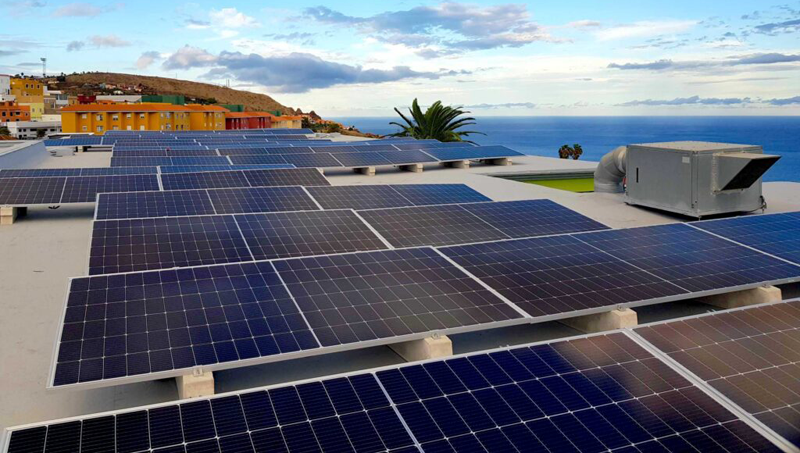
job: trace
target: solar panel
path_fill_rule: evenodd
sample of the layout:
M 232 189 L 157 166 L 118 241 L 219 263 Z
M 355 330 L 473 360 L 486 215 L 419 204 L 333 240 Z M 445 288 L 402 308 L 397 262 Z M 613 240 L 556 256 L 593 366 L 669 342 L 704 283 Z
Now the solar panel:
M 395 250 L 281 260 L 275 262 L 276 268 L 322 345 L 329 346 L 416 334 L 439 330 L 498 323 L 522 319 L 521 315 L 513 308 L 465 274 L 433 250 L 427 249 Z
M 315 348 L 319 345 L 269 262 L 260 262 L 78 278 L 72 279 L 51 382 L 54 387 L 103 380 L 107 382 L 126 377 L 225 363 Z
M 720 220 L 696 222 L 690 224 L 695 227 L 716 234 L 745 245 L 782 258 L 800 264 L 800 212 L 779 214 L 747 216 Z
M 95 214 L 97 220 L 176 216 L 216 214 L 209 198 L 207 191 L 203 190 L 183 190 L 181 191 L 166 191 L 127 193 L 113 193 L 99 194 Z
M 305 146 L 299 146 L 295 147 L 285 146 L 280 147 L 276 146 L 267 148 L 267 152 L 270 154 L 306 154 L 313 153 L 312 148 Z
M 388 144 L 374 144 L 374 142 L 367 142 L 362 145 L 352 145 L 359 151 L 371 151 L 375 152 L 388 151 L 397 151 L 397 149 L 394 145 Z
M 256 213 L 286 211 L 315 210 L 320 209 L 302 187 L 255 187 L 253 188 L 242 188 L 209 190 L 209 194 L 216 212 L 220 214 L 239 213 Z
M 152 451 L 293 452 L 305 451 L 410 452 L 471 451 L 492 452 L 523 451 L 682 451 L 779 452 L 778 448 L 749 425 L 668 366 L 633 342 L 626 334 L 618 333 L 513 348 L 367 371 L 295 384 L 286 384 L 179 403 L 157 405 L 9 429 L 8 453 L 54 451 L 95 452 Z
M 165 174 L 161 175 L 161 179 L 164 190 L 198 189 L 211 188 L 245 187 L 250 185 L 242 171 L 220 171 L 218 172 L 180 173 Z M 268 170 L 271 171 L 280 171 L 278 170 Z
M 312 146 L 311 149 L 313 152 L 326 153 L 352 152 L 358 151 L 351 145 L 324 145 L 320 146 Z
M 391 163 L 399 165 L 402 164 L 436 162 L 437 160 L 422 151 L 414 150 L 408 150 L 406 151 L 391 151 L 379 152 L 380 155 Z
M 134 192 L 159 190 L 158 177 L 155 175 L 123 175 L 119 176 L 91 176 L 69 177 L 66 182 L 61 200 L 61 203 L 70 203 L 95 202 L 98 193 L 117 192 Z
M 243 156 L 235 155 L 230 157 L 231 162 L 235 165 L 271 164 L 287 164 L 287 162 L 282 155 L 249 155 Z
M 171 165 L 225 165 L 231 163 L 226 156 L 218 156 L 214 157 L 171 157 Z
M 481 146 L 479 147 L 468 147 L 462 148 L 458 147 L 436 148 L 426 148 L 424 152 L 441 161 L 482 159 L 518 156 L 524 155 L 503 146 Z
M 800 336 L 800 302 L 788 302 L 715 313 L 692 318 L 648 325 L 635 329 L 636 333 L 750 414 L 793 444 L 800 448 L 800 393 L 798 389 L 798 363 L 800 359 L 798 340 Z
M 477 202 L 491 200 L 465 185 L 461 184 L 417 184 L 415 185 L 371 185 L 310 187 L 306 188 L 324 209 L 368 209 L 423 205 Z
M 463 184 L 408 184 L 406 185 L 391 185 L 395 190 L 414 205 L 423 205 L 478 202 L 491 200 L 483 195 Z
M 395 247 L 409 247 L 429 245 L 434 246 L 478 242 L 502 239 L 508 239 L 508 236 L 458 205 L 440 205 L 438 206 L 423 206 L 360 211 L 359 214 Z
M 252 254 L 257 260 L 361 251 L 378 250 L 388 248 L 353 211 L 308 211 L 306 212 L 289 212 L 262 214 L 236 215 L 236 220 Z
M 102 137 L 82 137 L 80 138 L 56 139 L 49 140 L 45 140 L 43 144 L 47 147 L 64 146 L 78 146 L 99 145 L 102 141 Z
M 8 178 L 15 177 L 13 178 L 28 177 L 48 177 L 71 176 L 80 176 L 82 169 L 80 168 L 53 168 L 49 169 L 0 169 L 0 178 Z
M 122 157 L 126 158 L 135 157 L 168 157 L 167 151 L 163 149 L 132 149 L 120 147 L 115 147 L 112 157 Z
M 256 170 L 245 171 L 244 173 L 251 186 L 255 187 L 266 186 L 326 186 L 330 185 L 327 179 L 317 169 L 303 168 L 296 169 Z
M 33 177 L 29 178 L 0 178 L 0 205 L 19 205 L 42 204 L 56 204 L 60 202 L 62 194 L 67 178 L 63 177 Z
M 673 224 L 652 227 L 605 231 L 577 236 L 581 240 L 618 258 L 625 260 L 638 268 L 669 281 L 691 292 L 696 292 L 785 279 L 800 278 L 800 267 L 776 259 L 682 224 Z
M 511 237 L 517 238 L 608 229 L 604 225 L 556 203 L 549 199 L 466 204 L 461 206 L 488 224 Z
M 387 159 L 377 152 L 368 152 L 360 151 L 362 152 L 344 153 L 336 153 L 335 155 L 337 160 L 346 167 L 365 167 L 369 166 L 392 165 L 392 162 Z
M 158 167 L 126 167 L 106 168 L 100 167 L 102 168 L 85 168 L 81 169 L 81 176 L 107 176 L 111 175 L 156 174 L 158 173 Z
M 342 167 L 342 164 L 330 154 L 324 153 L 319 153 L 315 154 L 290 154 L 282 156 L 287 163 L 295 165 L 298 168 L 304 167 L 315 168 Z
M 255 165 L 229 165 L 207 166 L 163 166 L 159 167 L 161 173 L 191 173 L 211 171 L 226 171 L 264 169 L 279 169 L 296 168 L 290 164 L 257 164 Z M 116 167 L 119 168 L 128 168 L 126 167 Z
M 89 275 L 105 274 L 237 262 L 253 260 L 235 220 L 230 216 L 198 216 L 192 217 L 152 218 L 147 219 L 94 221 L 91 244 L 89 267 Z
M 169 157 L 120 157 L 112 156 L 110 163 L 111 167 L 118 167 L 135 166 L 139 167 L 144 166 L 159 166 L 172 165 L 172 159 Z
M 590 246 L 572 236 L 555 236 L 440 248 L 442 252 L 464 268 L 534 317 L 551 315 L 574 316 L 577 311 L 664 298 L 685 294 L 685 290 Z

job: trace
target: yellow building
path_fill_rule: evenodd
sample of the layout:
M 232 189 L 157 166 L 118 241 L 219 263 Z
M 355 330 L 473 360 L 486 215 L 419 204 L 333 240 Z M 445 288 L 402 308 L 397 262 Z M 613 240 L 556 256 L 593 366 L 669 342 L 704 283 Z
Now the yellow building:
M 278 128 L 301 129 L 302 127 L 302 116 L 272 116 L 272 128 Z
M 189 109 L 190 123 L 190 130 L 223 130 L 226 128 L 225 121 L 226 115 L 229 111 L 223 107 L 212 105 L 188 104 L 185 107 Z
M 34 79 L 20 78 L 11 77 L 10 82 L 10 94 L 15 96 L 18 104 L 30 107 L 31 117 L 34 120 L 40 120 L 44 112 L 44 87 L 42 82 Z
M 144 103 L 140 104 L 81 104 L 64 107 L 61 111 L 63 133 L 92 133 L 100 135 L 110 130 L 147 131 L 182 131 L 191 130 L 191 114 L 193 110 L 185 106 L 159 103 Z M 222 123 L 224 129 L 224 112 Z

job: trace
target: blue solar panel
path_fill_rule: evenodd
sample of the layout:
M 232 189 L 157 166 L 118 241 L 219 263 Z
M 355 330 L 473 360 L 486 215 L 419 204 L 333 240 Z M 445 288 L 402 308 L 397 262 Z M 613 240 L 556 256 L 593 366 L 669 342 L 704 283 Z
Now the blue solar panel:
M 70 177 L 67 179 L 61 199 L 61 203 L 95 202 L 98 193 L 119 192 L 135 192 L 159 190 L 158 177 L 155 175 L 122 175 L 120 176 L 92 176 Z
M 794 212 L 779 214 L 746 216 L 729 219 L 695 222 L 691 225 L 706 231 L 716 234 L 745 245 L 782 258 L 800 264 L 800 213 Z M 0 176 L 5 175 L 1 171 Z
M 164 190 L 201 189 L 210 188 L 242 187 L 246 187 L 250 186 L 242 171 L 220 171 L 218 172 L 180 173 L 162 174 L 161 179 Z
M 231 162 L 235 165 L 271 164 L 287 164 L 287 162 L 282 155 L 248 155 L 244 156 L 240 155 L 234 155 L 230 157 Z
M 461 184 L 410 184 L 406 185 L 391 185 L 392 188 L 414 205 L 450 204 L 453 203 L 468 203 L 484 201 L 491 201 L 490 199 L 465 185 Z
M 380 152 L 379 154 L 393 164 L 423 163 L 430 162 L 436 162 L 437 160 L 422 151 L 414 150 L 408 150 L 406 151 L 396 151 Z
M 80 168 L 53 168 L 51 169 L 0 169 L 0 178 L 6 178 L 45 177 L 72 176 L 80 176 L 82 169 Z
M 161 166 L 172 165 L 172 159 L 169 157 L 116 157 L 112 156 L 110 164 L 113 167 L 138 166 L 136 167 L 147 166 Z
M 117 158 L 122 157 L 128 158 L 131 157 L 168 157 L 167 151 L 160 149 L 132 149 L 116 148 L 113 152 L 112 156 Z
M 249 188 L 221 189 L 209 190 L 209 196 L 212 201 L 215 210 L 218 214 L 275 212 L 286 211 L 315 210 L 319 209 L 305 190 L 301 187 L 254 187 Z
M 296 168 L 290 164 L 269 164 L 265 165 L 257 164 L 255 165 L 230 165 L 208 166 L 164 166 L 160 167 L 160 173 L 191 173 L 211 171 L 252 170 L 259 169 L 279 169 Z M 126 167 L 116 167 L 119 168 L 128 168 Z
M 392 162 L 387 159 L 377 152 L 354 152 L 352 153 L 336 153 L 335 156 L 339 162 L 346 167 L 361 167 L 385 165 L 392 165 Z
M 67 177 L 32 177 L 30 178 L 0 178 L 0 205 L 55 204 L 59 204 Z
M 108 193 L 99 195 L 96 210 L 96 219 L 100 220 L 107 219 L 120 219 L 154 217 L 216 214 L 206 190 L 181 190 L 179 191 L 167 191 L 128 193 Z
M 416 185 L 368 185 L 346 186 L 310 187 L 306 188 L 324 209 L 368 209 L 423 205 L 478 202 L 491 200 L 465 185 L 461 184 L 420 184 Z
M 84 137 L 82 138 L 75 138 L 61 139 L 45 140 L 43 144 L 47 147 L 66 146 L 80 146 L 97 145 L 101 144 L 102 137 Z
M 477 147 L 429 148 L 424 150 L 426 153 L 441 161 L 482 159 L 506 157 L 519 156 L 523 155 L 504 146 L 481 146 Z
M 315 154 L 290 154 L 282 156 L 287 163 L 295 165 L 298 168 L 304 167 L 313 168 L 341 167 L 343 165 L 330 154 L 322 153 L 317 153 Z
M 249 170 L 243 172 L 252 187 L 275 186 L 326 186 L 330 185 L 327 179 L 318 170 L 309 168 L 298 168 L 296 169 L 256 170 Z
M 114 168 L 85 168 L 81 169 L 81 176 L 98 176 L 121 175 L 146 174 L 158 174 L 158 167 L 116 167 Z
M 354 146 L 350 145 L 342 145 L 340 144 L 332 145 L 328 145 L 314 146 L 310 148 L 313 152 L 326 153 L 352 152 L 358 151 Z
M 549 200 L 525 200 L 519 201 L 468 204 L 462 205 L 463 209 L 473 214 L 488 224 L 512 238 L 517 238 L 608 229 L 604 225 L 556 203 Z
M 622 452 L 739 451 L 780 452 L 777 447 L 693 383 L 632 341 L 625 333 L 551 342 L 350 374 L 345 376 L 277 386 L 179 403 L 131 409 L 73 420 L 11 428 L 7 453 L 54 451 L 69 451 L 78 453 L 146 451 L 171 452 L 221 451 L 226 452 L 410 452 L 617 451 Z
M 171 157 L 171 165 L 220 165 L 231 164 L 227 157 L 221 156 L 214 157 Z

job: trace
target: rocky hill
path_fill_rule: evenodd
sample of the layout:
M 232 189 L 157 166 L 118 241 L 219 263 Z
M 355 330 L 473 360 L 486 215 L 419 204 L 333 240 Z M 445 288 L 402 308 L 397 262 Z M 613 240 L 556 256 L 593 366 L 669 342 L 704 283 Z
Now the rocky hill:
M 117 73 L 91 72 L 93 73 L 74 74 L 66 76 L 66 81 L 59 82 L 54 86 L 70 94 L 94 94 L 98 92 L 97 85 L 102 84 L 109 84 L 128 87 L 138 87 L 138 91 L 123 89 L 126 94 L 149 94 L 184 95 L 187 99 L 192 98 L 207 102 L 213 100 L 221 104 L 244 104 L 247 111 L 272 111 L 279 110 L 287 114 L 293 114 L 295 110 L 278 102 L 269 96 L 210 84 L 167 78 Z

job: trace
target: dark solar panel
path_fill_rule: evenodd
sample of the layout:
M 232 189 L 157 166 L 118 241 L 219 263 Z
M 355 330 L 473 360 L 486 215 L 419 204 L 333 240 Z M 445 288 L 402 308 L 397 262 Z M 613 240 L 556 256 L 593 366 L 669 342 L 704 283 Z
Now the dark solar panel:
M 209 190 L 209 195 L 218 214 L 238 213 L 256 213 L 286 211 L 315 210 L 320 209 L 302 187 L 255 187 L 253 188 L 241 188 Z
M 335 155 L 337 160 L 346 167 L 360 167 L 386 165 L 392 165 L 392 162 L 377 152 L 373 152 L 359 151 L 360 152 L 346 153 L 336 153 Z
M 793 262 L 800 265 L 800 213 L 791 213 L 747 216 L 721 220 L 697 222 L 691 224 L 696 227 Z
M 800 448 L 800 394 L 798 381 L 800 356 L 800 302 L 790 302 L 717 313 L 683 320 L 671 321 L 637 328 L 635 332 L 773 430 Z
M 181 173 L 165 174 L 161 175 L 161 179 L 164 190 L 197 189 L 212 188 L 247 187 L 250 185 L 242 171 L 220 171 L 217 172 Z M 280 171 L 278 170 L 269 170 L 272 171 Z
M 168 157 L 167 151 L 163 149 L 133 149 L 121 148 L 115 147 L 113 152 L 112 157 L 122 158 L 143 157 Z
M 239 156 L 235 155 L 230 157 L 231 162 L 235 165 L 271 164 L 288 164 L 282 155 L 253 155 Z
M 396 147 L 390 144 L 371 144 L 374 142 L 367 142 L 367 144 L 361 145 L 354 145 L 354 148 L 359 151 L 379 151 L 377 152 L 384 151 L 397 151 Z
M 436 148 L 430 148 L 424 149 L 426 153 L 441 161 L 460 160 L 467 160 L 506 157 L 518 156 L 523 155 L 504 146 L 481 146 L 479 147 L 468 147 L 462 148 L 458 147 Z
M 226 452 L 410 452 L 617 451 L 621 452 L 740 451 L 779 452 L 778 448 L 730 411 L 622 333 L 519 347 L 341 376 L 171 404 L 138 408 L 63 422 L 52 422 L 10 429 L 8 453 L 55 451 L 69 451 L 77 453 L 146 451 L 171 452 L 221 451 Z
M 248 261 L 253 260 L 235 220 L 230 216 L 198 216 L 190 217 L 151 218 L 147 219 L 94 221 L 90 252 L 89 275 L 116 273 Z
M 59 204 L 62 194 L 67 178 L 63 177 L 47 177 L 43 178 L 35 177 L 29 178 L 0 178 L 0 205 L 54 204 Z
M 315 168 L 340 167 L 343 165 L 329 153 L 317 153 L 315 154 L 296 154 L 284 155 L 282 156 L 287 163 L 295 165 L 298 168 L 304 167 Z
M 492 201 L 478 192 L 463 184 L 410 184 L 408 185 L 392 185 L 391 187 L 406 199 L 415 205 L 449 204 L 454 203 L 468 203 L 486 201 Z
M 215 157 L 171 157 L 171 165 L 221 165 L 230 164 L 230 162 L 226 156 L 217 156 Z
M 263 165 L 257 164 L 255 165 L 230 165 L 208 166 L 161 166 L 160 169 L 161 173 L 191 173 L 211 171 L 227 171 L 244 170 L 267 169 L 279 169 L 296 168 L 292 165 L 288 164 L 267 164 Z M 119 168 L 127 168 L 125 167 L 116 167 Z
M 311 148 L 313 152 L 326 153 L 353 152 L 357 151 L 357 149 L 350 145 L 323 145 L 321 146 L 312 146 Z
M 58 386 L 183 369 L 293 352 L 318 347 L 316 340 L 269 262 L 260 262 L 78 278 L 71 281 L 65 316 L 60 337 L 52 385 Z
M 611 230 L 575 236 L 583 241 L 652 274 L 669 281 L 691 292 L 696 292 L 779 280 L 800 278 L 800 267 L 790 264 L 682 224 L 673 224 L 652 227 Z
M 96 209 L 96 216 L 97 220 L 176 216 L 216 214 L 206 190 L 184 190 L 182 191 L 168 191 L 129 193 L 99 194 Z
M 517 240 L 441 248 L 442 252 L 527 312 L 532 316 L 559 315 L 571 315 L 575 311 L 662 298 L 687 293 L 683 289 L 594 248 L 570 235 Z
M 49 169 L 0 169 L 0 178 L 8 178 L 13 177 L 17 178 L 24 177 L 48 177 L 71 176 L 79 176 L 83 169 L 79 168 L 53 168 Z
M 243 172 L 248 180 L 251 186 L 255 187 L 266 186 L 327 186 L 331 184 L 327 180 L 318 170 L 309 168 L 299 169 L 252 170 Z
M 438 206 L 423 206 L 360 211 L 359 214 L 395 247 L 409 247 L 429 245 L 433 246 L 479 242 L 501 239 L 508 239 L 508 236 L 458 205 L 440 205 Z
M 95 202 L 98 193 L 119 192 L 135 192 L 159 190 L 158 177 L 155 175 L 125 175 L 123 176 L 92 176 L 70 177 L 67 179 L 62 198 L 61 203 Z
M 308 187 L 307 189 L 319 204 L 325 209 L 363 209 L 413 206 L 411 202 L 401 195 L 391 186 L 385 185 L 357 185 L 353 186 L 342 186 Z
M 216 150 L 210 149 L 167 149 L 166 155 L 172 157 L 190 157 L 215 156 L 220 157 Z
M 172 165 L 172 159 L 169 157 L 118 157 L 112 156 L 110 163 L 111 167 L 140 166 L 159 166 Z
M 545 199 L 540 200 L 532 200 L 501 202 L 464 204 L 463 208 L 509 236 L 517 238 L 608 229 L 604 225 L 556 203 Z
M 298 146 L 294 147 L 288 146 L 271 146 L 267 148 L 268 155 L 269 154 L 281 155 L 286 154 L 308 154 L 313 153 L 312 148 L 305 146 Z
M 349 211 L 316 211 L 239 215 L 235 216 L 247 243 L 256 260 L 328 254 L 386 249 L 387 247 L 357 215 Z
M 107 176 L 111 175 L 156 174 L 158 173 L 158 167 L 119 167 L 113 168 L 85 168 L 81 169 L 81 176 Z
M 384 158 L 393 164 L 425 163 L 428 162 L 436 162 L 437 160 L 422 151 L 412 150 L 406 151 L 394 151 L 380 152 L 379 154 Z
M 433 250 L 428 248 L 357 253 L 276 261 L 275 266 L 323 346 L 345 344 L 460 327 L 497 323 L 523 318 L 517 311 L 461 271 Z

